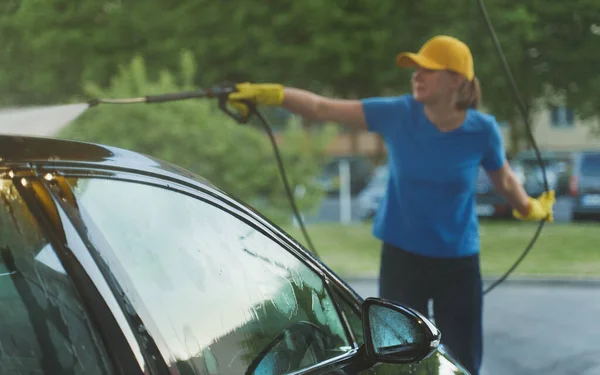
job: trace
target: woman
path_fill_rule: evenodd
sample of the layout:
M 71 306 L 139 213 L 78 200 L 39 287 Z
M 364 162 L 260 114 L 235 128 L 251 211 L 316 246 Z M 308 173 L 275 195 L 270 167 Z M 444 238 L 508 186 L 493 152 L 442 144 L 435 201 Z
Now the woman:
M 507 162 L 501 133 L 494 117 L 478 111 L 480 91 L 470 50 L 463 42 L 448 36 L 436 36 L 425 43 L 418 53 L 402 53 L 397 56 L 397 66 L 416 68 L 412 77 L 412 95 L 352 100 L 327 98 L 307 91 L 275 84 L 239 84 L 237 93 L 230 95 L 231 103 L 239 107 L 241 99 L 250 100 L 257 104 L 280 105 L 299 115 L 323 121 L 333 121 L 380 134 L 385 142 L 388 154 L 390 176 L 385 197 L 374 219 L 373 234 L 383 242 L 380 275 L 380 296 L 414 308 L 428 316 L 428 301 L 433 300 L 433 317 L 442 334 L 442 342 L 471 374 L 479 374 L 482 356 L 482 284 L 479 265 L 479 242 L 478 221 L 475 209 L 475 183 L 480 165 L 485 168 L 495 187 L 512 206 L 515 217 L 525 220 L 552 220 L 553 191 L 536 199 L 528 196 Z

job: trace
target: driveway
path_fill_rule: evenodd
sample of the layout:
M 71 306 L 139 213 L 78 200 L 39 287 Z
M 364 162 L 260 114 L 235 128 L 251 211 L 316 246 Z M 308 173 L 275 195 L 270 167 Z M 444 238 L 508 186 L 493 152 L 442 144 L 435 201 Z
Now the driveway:
M 547 285 L 540 283 L 514 283 L 510 281 L 497 287 L 487 295 L 484 304 L 484 357 L 481 375 L 596 375 L 600 374 L 600 289 L 600 284 L 565 284 Z M 376 280 L 357 280 L 349 282 L 362 297 L 377 296 Z

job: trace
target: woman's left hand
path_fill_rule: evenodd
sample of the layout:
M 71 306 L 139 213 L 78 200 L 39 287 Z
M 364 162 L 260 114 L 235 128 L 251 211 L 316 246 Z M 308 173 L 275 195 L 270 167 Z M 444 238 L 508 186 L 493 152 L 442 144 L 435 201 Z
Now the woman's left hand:
M 513 210 L 513 215 L 518 219 L 528 221 L 538 221 L 545 220 L 549 222 L 553 222 L 553 206 L 555 202 L 555 193 L 553 189 L 540 195 L 537 199 L 535 198 L 529 197 L 529 210 L 527 215 L 523 215 L 516 210 Z

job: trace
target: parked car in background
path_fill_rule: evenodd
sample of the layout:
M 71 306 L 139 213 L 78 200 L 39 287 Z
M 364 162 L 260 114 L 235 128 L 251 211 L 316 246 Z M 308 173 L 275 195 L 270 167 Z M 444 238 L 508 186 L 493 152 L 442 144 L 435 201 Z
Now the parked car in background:
M 389 173 L 388 165 L 384 164 L 377 167 L 366 187 L 360 191 L 357 198 L 358 210 L 358 215 L 361 220 L 369 220 L 373 218 L 385 194 L 387 188 Z
M 105 146 L 60 140 L 0 135 L 0 340 L 1 344 L 0 369 L 1 374 L 67 374 L 174 375 L 211 374 L 235 375 L 322 374 L 345 375 L 384 375 L 467 374 L 440 343 L 440 332 L 429 320 L 410 309 L 379 298 L 363 299 L 340 278 L 292 238 L 245 203 L 236 200 L 206 180 L 183 169 L 145 155 Z
M 569 158 L 566 170 L 560 177 L 557 189 L 560 195 L 565 195 L 571 198 L 572 214 L 574 220 L 587 219 L 600 219 L 600 151 L 581 151 L 577 152 L 573 152 Z
M 329 196 L 339 195 L 340 191 L 340 163 L 344 161 L 348 162 L 350 170 L 350 192 L 352 196 L 356 196 L 368 183 L 374 171 L 375 167 L 374 163 L 368 158 L 362 155 L 350 155 L 346 156 L 336 156 L 330 159 L 325 165 L 321 174 L 317 179 L 318 183 L 322 186 Z
M 528 150 L 520 153 L 514 158 L 513 168 L 522 180 L 525 189 L 530 196 L 536 197 L 540 195 L 545 191 L 543 170 L 540 165 L 536 155 L 533 151 Z M 567 171 L 569 161 L 572 155 L 571 151 L 542 151 L 541 154 L 543 160 L 549 187 L 551 189 L 557 190 L 559 178 Z

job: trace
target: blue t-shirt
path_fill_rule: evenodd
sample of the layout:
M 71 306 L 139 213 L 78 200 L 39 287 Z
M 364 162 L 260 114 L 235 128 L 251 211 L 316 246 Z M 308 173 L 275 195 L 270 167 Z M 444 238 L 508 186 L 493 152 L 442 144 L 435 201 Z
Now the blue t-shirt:
M 478 218 L 475 209 L 476 182 L 480 165 L 488 171 L 498 170 L 505 162 L 505 151 L 501 132 L 494 117 L 472 109 L 468 109 L 465 121 L 458 129 L 443 133 L 425 116 L 423 104 L 416 101 L 410 94 L 397 97 L 366 98 L 362 100 L 368 130 L 379 134 L 384 139 L 388 153 L 389 178 L 385 196 L 375 216 L 373 234 L 383 241 L 419 255 L 442 258 L 464 257 L 478 253 L 480 245 Z

